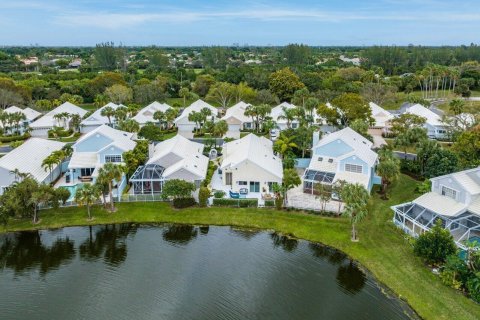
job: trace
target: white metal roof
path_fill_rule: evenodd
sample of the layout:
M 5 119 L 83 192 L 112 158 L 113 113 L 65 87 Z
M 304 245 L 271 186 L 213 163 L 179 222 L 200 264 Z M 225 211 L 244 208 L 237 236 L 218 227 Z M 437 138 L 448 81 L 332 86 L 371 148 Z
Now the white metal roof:
M 19 112 L 25 115 L 26 119 L 26 120 L 31 121 L 35 120 L 37 118 L 41 115 L 41 113 L 28 107 L 24 109 L 15 106 L 11 106 L 11 107 L 5 109 L 4 111 L 7 113 L 14 113 Z
M 73 146 L 74 150 L 75 150 L 76 145 L 86 140 L 95 135 L 102 135 L 112 140 L 112 143 L 107 146 L 108 147 L 114 145 L 119 148 L 125 151 L 131 150 L 135 147 L 136 143 L 132 138 L 134 134 L 120 130 L 114 129 L 107 125 L 102 125 L 82 136 Z
M 346 158 L 352 156 L 357 156 L 364 161 L 370 166 L 375 165 L 378 157 L 377 153 L 371 150 L 373 143 L 352 129 L 348 127 L 343 129 L 323 136 L 319 141 L 313 148 L 316 148 L 320 146 L 325 145 L 331 142 L 338 140 L 342 141 L 351 147 L 354 150 L 340 157 L 338 158 L 340 159 Z
M 415 104 L 412 106 L 407 108 L 405 112 L 408 113 L 417 115 L 426 118 L 426 123 L 427 123 L 433 126 L 445 126 L 440 116 L 430 110 L 419 104 Z
M 223 158 L 221 168 L 234 167 L 247 160 L 253 162 L 258 166 L 278 177 L 281 179 L 283 176 L 283 168 L 281 159 L 274 155 L 272 147 L 273 147 L 272 141 L 263 137 L 259 137 L 253 134 L 249 134 L 241 139 L 232 141 L 223 145 Z
M 385 127 L 394 117 L 391 113 L 374 103 L 370 101 L 369 105 L 372 113 L 372 117 L 374 118 L 375 122 L 375 127 Z
M 87 112 L 87 111 L 69 102 L 65 102 L 56 108 L 46 114 L 37 120 L 30 124 L 30 127 L 35 128 L 51 128 L 55 126 L 57 122 L 54 118 L 55 115 L 61 113 L 66 112 L 70 114 L 79 114 L 82 118 Z
M 102 111 L 107 107 L 110 107 L 115 110 L 120 107 L 126 107 L 122 104 L 118 105 L 112 102 L 110 102 L 105 105 L 93 113 L 80 123 L 84 126 L 92 126 L 97 125 L 97 126 L 110 123 L 109 122 L 108 117 L 104 116 L 101 115 Z
M 205 177 L 208 165 L 208 158 L 203 155 L 204 144 L 191 141 L 184 137 L 178 134 L 172 138 L 159 143 L 155 147 L 153 155 L 147 162 L 147 164 L 154 163 L 164 166 L 165 170 L 163 174 L 166 178 L 175 172 L 183 168 L 189 171 L 197 177 L 197 179 L 204 179 Z M 174 164 L 169 166 L 166 166 L 162 159 L 168 156 L 172 154 L 181 159 Z
M 333 182 L 334 183 L 341 180 L 345 181 L 352 184 L 360 184 L 365 187 L 368 191 L 369 180 L 369 176 L 364 174 L 359 173 L 347 172 L 336 172 Z
M 250 104 L 249 104 L 242 101 L 239 102 L 233 106 L 227 109 L 226 112 L 225 116 L 222 117 L 222 120 L 226 120 L 228 122 L 229 119 L 234 118 L 238 120 L 239 122 L 243 123 L 248 122 L 252 122 L 252 118 L 245 115 L 245 111 Z
M 280 123 L 286 123 L 286 120 L 284 119 L 277 119 L 281 116 L 285 116 L 284 109 L 292 109 L 296 108 L 296 106 L 290 103 L 286 102 L 282 102 L 282 103 L 272 109 L 270 115 L 275 122 Z
M 177 123 L 180 121 L 188 121 L 188 117 L 190 113 L 194 112 L 200 112 L 203 108 L 207 108 L 211 110 L 213 116 L 217 117 L 218 109 L 212 106 L 206 102 L 200 99 L 191 104 L 191 105 L 184 109 L 180 116 L 175 119 L 175 123 Z
M 156 101 L 154 101 L 154 102 L 148 105 L 139 111 L 133 118 L 136 121 L 140 124 L 144 124 L 148 122 L 156 122 L 156 120 L 154 120 L 153 116 L 156 111 L 166 112 L 166 111 L 172 107 L 167 104 L 163 103 L 160 103 Z
M 440 179 L 447 178 L 445 177 L 450 177 L 454 179 L 468 192 L 473 195 L 480 194 L 480 167 L 477 168 L 461 171 L 450 174 L 437 177 L 430 179 L 433 181 Z
M 68 167 L 71 168 L 84 168 L 95 167 L 95 166 L 98 161 L 98 156 L 96 152 L 74 152 L 70 160 Z
M 65 143 L 49 140 L 38 138 L 30 138 L 21 145 L 5 155 L 0 160 L 0 167 L 4 168 L 10 171 L 17 169 L 23 173 L 28 173 L 39 182 L 43 182 L 48 177 L 49 172 L 42 167 L 42 161 L 54 151 L 61 150 L 65 145 Z
M 438 214 L 446 216 L 451 217 L 455 216 L 464 212 L 466 208 L 466 205 L 456 201 L 450 197 L 444 196 L 434 192 L 429 192 L 421 196 L 412 202 Z

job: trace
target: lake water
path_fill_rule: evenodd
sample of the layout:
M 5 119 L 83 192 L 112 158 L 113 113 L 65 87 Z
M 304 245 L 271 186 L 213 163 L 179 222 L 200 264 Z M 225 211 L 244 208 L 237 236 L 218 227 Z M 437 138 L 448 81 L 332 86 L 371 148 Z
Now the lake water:
M 123 224 L 119 225 L 68 228 L 33 232 L 21 232 L 0 235 L 0 319 L 264 319 L 408 319 L 415 315 L 401 301 L 386 295 L 371 277 L 362 271 L 342 253 L 325 246 L 289 238 L 273 232 L 244 230 L 225 227 L 202 227 L 183 225 L 144 225 Z

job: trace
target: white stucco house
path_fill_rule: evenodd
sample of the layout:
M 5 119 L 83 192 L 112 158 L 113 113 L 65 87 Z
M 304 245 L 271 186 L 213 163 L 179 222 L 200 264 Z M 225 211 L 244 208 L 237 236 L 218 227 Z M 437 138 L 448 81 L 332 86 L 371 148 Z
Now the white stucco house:
M 227 197 L 229 192 L 239 193 L 249 198 L 273 193 L 273 187 L 274 183 L 281 184 L 283 176 L 283 168 L 281 159 L 274 154 L 272 141 L 264 137 L 259 137 L 254 134 L 250 134 L 240 139 L 224 144 L 222 151 L 223 153 L 221 163 L 217 175 L 217 179 L 212 179 L 212 188 L 227 191 Z
M 199 112 L 203 109 L 206 108 L 210 110 L 212 114 L 209 119 L 215 122 L 218 120 L 218 109 L 212 106 L 204 101 L 199 99 L 183 110 L 180 116 L 176 118 L 174 122 L 178 129 L 178 134 L 179 134 L 188 138 L 193 138 L 193 131 L 197 128 L 197 124 L 189 120 L 188 121 L 189 115 L 193 112 Z
M 65 146 L 65 143 L 38 138 L 30 138 L 21 145 L 0 158 L 0 194 L 13 183 L 20 180 L 20 177 L 14 173 L 15 169 L 24 174 L 28 174 L 34 179 L 40 183 L 48 184 L 56 180 L 60 174 L 60 166 L 55 166 L 51 172 L 43 167 L 42 168 L 42 163 L 52 152 L 60 150 Z
M 254 123 L 252 118 L 245 115 L 245 110 L 251 105 L 242 101 L 241 101 L 226 110 L 226 114 L 220 119 L 226 121 L 228 125 L 228 131 L 226 137 L 237 139 L 240 138 L 240 131 L 245 130 L 249 130 L 254 129 Z
M 272 119 L 272 120 L 276 122 L 277 126 L 280 130 L 284 130 L 288 128 L 288 122 L 286 119 L 282 119 L 282 117 L 286 115 L 285 114 L 284 110 L 287 109 L 294 109 L 298 108 L 294 105 L 290 103 L 286 102 L 282 102 L 282 103 L 272 109 L 270 115 Z M 291 128 L 296 129 L 294 128 L 298 128 L 299 124 L 299 123 L 298 119 L 294 119 L 290 124 Z
M 156 101 L 148 105 L 139 111 L 132 119 L 138 122 L 141 127 L 145 125 L 145 124 L 149 122 L 155 123 L 158 121 L 153 118 L 155 112 L 160 111 L 165 113 L 167 110 L 172 108 L 172 107 L 165 103 L 160 103 Z
M 116 122 L 114 117 L 110 117 L 110 119 L 106 116 L 102 116 L 102 112 L 105 108 L 109 107 L 115 110 L 121 107 L 126 107 L 120 103 L 119 105 L 112 102 L 110 102 L 105 105 L 94 112 L 89 116 L 81 122 L 81 133 L 87 133 L 103 125 L 108 125 L 114 127 Z
M 381 131 L 381 133 L 386 133 L 390 127 L 390 122 L 394 117 L 394 115 L 389 112 L 373 102 L 369 102 L 369 106 L 371 110 L 372 116 L 374 120 L 374 124 L 372 125 L 371 125 L 370 129 L 373 129 Z
M 161 194 L 164 182 L 173 179 L 179 179 L 194 183 L 198 189 L 201 183 L 205 178 L 207 173 L 209 158 L 203 155 L 204 144 L 191 141 L 181 135 L 178 134 L 172 138 L 159 143 L 155 146 L 151 145 L 149 159 L 145 165 L 138 168 L 130 179 L 133 187 L 132 194 Z
M 124 152 L 134 149 L 136 143 L 133 139 L 133 133 L 117 130 L 106 125 L 102 125 L 81 137 L 72 147 L 73 153 L 68 165 L 68 170 L 66 174 L 65 181 L 65 186 L 74 186 L 86 182 L 94 182 L 98 176 L 99 170 L 107 162 L 122 164 L 124 162 L 123 157 Z M 126 185 L 126 176 L 124 176 L 121 181 L 117 182 L 118 195 L 121 195 L 122 190 Z
M 41 116 L 41 113 L 35 110 L 28 107 L 26 108 L 20 108 L 16 106 L 11 106 L 2 111 L 8 114 L 20 113 L 24 115 L 26 117 L 25 118 L 18 129 L 18 130 L 22 135 L 28 127 L 30 123 L 31 123 L 35 120 Z M 7 132 L 10 133 L 14 131 L 15 131 L 13 127 Z M 0 128 L 2 128 L 2 123 L 0 123 Z
M 405 113 L 415 114 L 422 117 L 426 119 L 425 128 L 427 130 L 427 134 L 430 138 L 435 139 L 441 139 L 446 137 L 447 131 L 447 127 L 445 123 L 443 123 L 442 118 L 437 114 L 419 104 L 414 104 L 413 106 L 407 107 Z
M 61 127 L 67 130 L 70 128 L 70 118 L 62 119 L 56 119 L 55 115 L 63 113 L 67 113 L 71 115 L 76 114 L 83 118 L 87 111 L 69 102 L 65 102 L 56 108 L 52 110 L 35 121 L 30 124 L 31 132 L 30 132 L 32 136 L 41 137 L 48 137 L 48 131 L 56 127 Z
M 394 216 L 393 220 L 396 225 L 412 236 L 416 237 L 431 229 L 437 220 L 440 220 L 443 227 L 451 232 L 458 247 L 465 250 L 469 242 L 478 241 L 477 246 L 480 242 L 480 168 L 476 168 L 445 175 L 430 179 L 432 183 L 431 191 L 422 195 L 416 199 L 410 202 L 393 206 Z
M 303 189 L 305 193 L 311 194 L 315 194 L 315 185 L 319 183 L 331 185 L 340 180 L 350 183 L 358 183 L 365 187 L 366 190 L 370 192 L 374 184 L 380 184 L 382 179 L 375 174 L 375 170 L 378 160 L 378 156 L 372 149 L 373 143 L 348 127 L 347 128 L 325 135 L 319 141 L 319 133 L 315 131 L 313 140 L 312 155 L 310 162 L 302 178 L 303 182 Z

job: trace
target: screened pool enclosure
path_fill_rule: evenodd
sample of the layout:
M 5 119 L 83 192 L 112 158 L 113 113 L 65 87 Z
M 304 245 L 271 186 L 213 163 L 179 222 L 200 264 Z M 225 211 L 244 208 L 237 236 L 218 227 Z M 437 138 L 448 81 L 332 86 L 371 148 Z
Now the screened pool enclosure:
M 335 173 L 320 171 L 309 169 L 307 169 L 304 174 L 303 179 L 303 189 L 304 193 L 314 194 L 316 193 L 315 186 L 320 183 L 327 185 L 332 185 L 335 177 Z
M 134 194 L 150 194 L 152 195 L 161 193 L 164 181 L 163 173 L 165 168 L 159 165 L 155 164 L 146 164 L 148 165 L 138 167 L 132 176 L 130 180 L 132 184 Z

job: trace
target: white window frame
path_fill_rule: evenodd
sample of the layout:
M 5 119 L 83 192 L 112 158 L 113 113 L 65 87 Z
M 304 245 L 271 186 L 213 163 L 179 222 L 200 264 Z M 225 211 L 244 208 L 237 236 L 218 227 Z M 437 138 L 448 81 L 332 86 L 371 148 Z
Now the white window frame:
M 459 191 L 455 189 L 445 185 L 441 185 L 440 188 L 441 195 L 444 196 L 448 197 L 452 199 L 457 200 L 457 198 Z M 447 190 L 452 192 L 452 195 L 444 194 L 444 189 L 448 189 Z
M 123 158 L 121 154 L 106 154 L 104 157 L 104 162 L 107 163 L 119 163 L 123 162 Z M 107 157 L 115 157 L 115 158 L 119 157 L 120 159 L 120 161 L 107 161 Z
M 237 181 L 237 184 L 240 186 L 248 186 L 248 181 L 242 181 L 244 180 L 240 181 Z
M 363 173 L 363 166 L 361 165 L 349 163 L 345 163 L 345 170 L 346 172 L 357 173 Z M 354 168 L 360 168 L 360 171 L 356 170 L 351 170 Z M 349 170 L 348 168 L 347 170 L 347 166 L 351 169 Z

